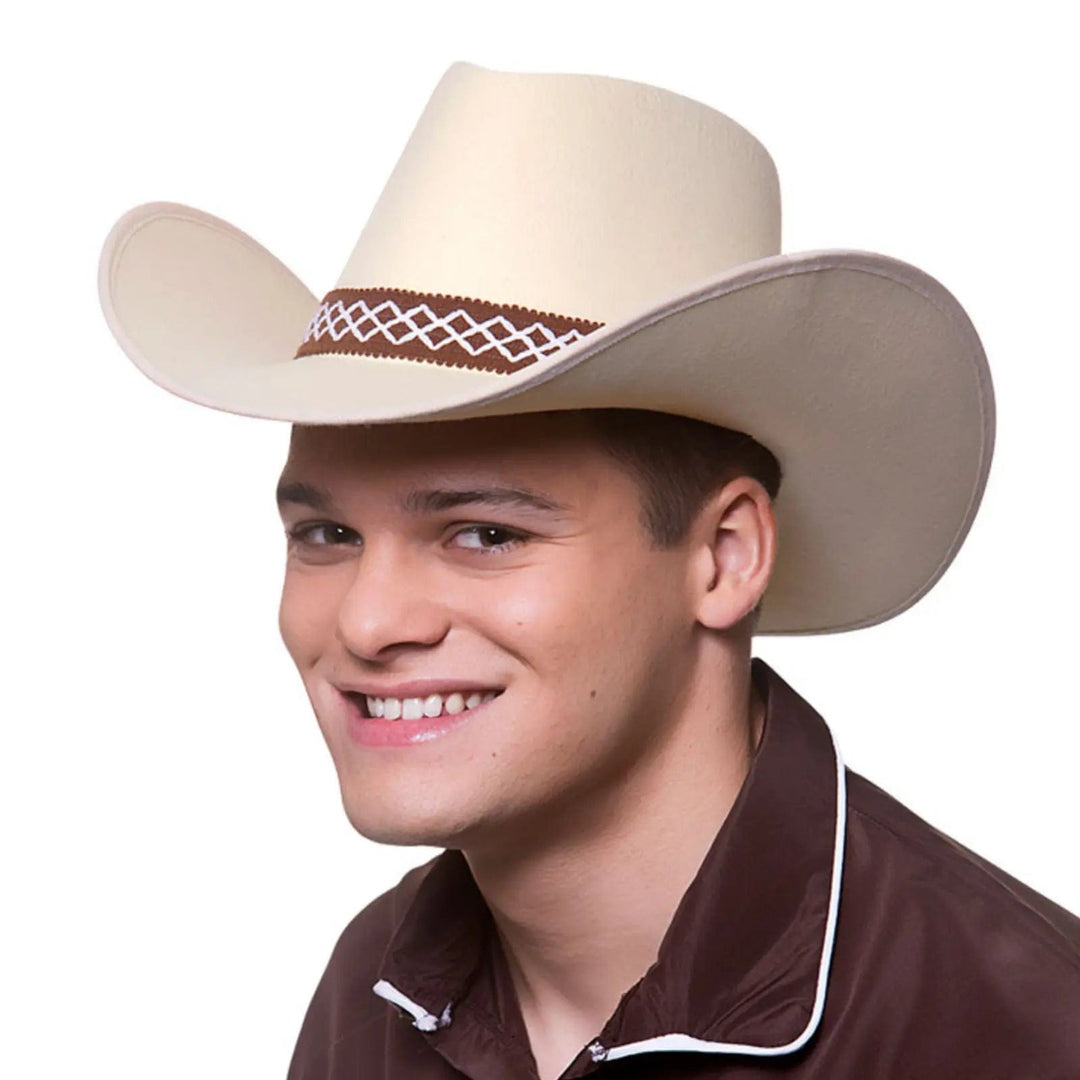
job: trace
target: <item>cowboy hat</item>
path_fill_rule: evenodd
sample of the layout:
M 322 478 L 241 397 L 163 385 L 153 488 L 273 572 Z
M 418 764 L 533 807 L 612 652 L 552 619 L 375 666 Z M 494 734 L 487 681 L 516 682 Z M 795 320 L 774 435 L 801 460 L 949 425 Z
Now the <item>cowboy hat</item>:
M 941 284 L 912 265 L 878 254 L 844 249 L 780 255 L 780 200 L 775 166 L 762 144 L 727 116 L 680 95 L 640 83 L 600 76 L 508 73 L 455 62 L 440 80 L 336 284 L 321 301 L 257 241 L 216 217 L 175 203 L 147 203 L 122 216 L 107 238 L 100 262 L 99 292 L 109 326 L 130 358 L 150 378 L 176 395 L 229 412 L 311 425 L 441 420 L 560 409 L 626 407 L 681 414 L 746 432 L 774 451 L 785 475 L 776 509 L 781 542 L 758 633 L 836 632 L 879 623 L 908 608 L 934 584 L 954 557 L 975 515 L 989 470 L 994 430 L 993 392 L 983 350 L 965 311 Z M 313 169 L 350 166 L 351 137 L 312 158 Z

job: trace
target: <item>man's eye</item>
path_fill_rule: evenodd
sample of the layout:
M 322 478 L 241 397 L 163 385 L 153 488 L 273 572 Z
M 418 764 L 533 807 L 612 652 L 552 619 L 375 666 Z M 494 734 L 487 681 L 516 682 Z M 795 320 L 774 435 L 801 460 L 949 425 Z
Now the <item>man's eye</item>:
M 489 554 L 507 551 L 526 541 L 526 534 L 504 527 L 492 525 L 471 525 L 457 532 L 453 539 L 458 542 L 456 546 Z
M 341 525 L 333 523 L 310 523 L 297 526 L 287 532 L 290 542 L 319 547 L 334 546 L 354 543 L 359 539 L 359 535 L 353 530 Z

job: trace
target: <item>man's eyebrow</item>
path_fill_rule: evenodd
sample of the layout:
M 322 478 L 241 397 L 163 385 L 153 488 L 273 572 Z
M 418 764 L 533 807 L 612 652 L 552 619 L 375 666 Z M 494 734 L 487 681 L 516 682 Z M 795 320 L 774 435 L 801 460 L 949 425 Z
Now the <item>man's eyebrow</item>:
M 402 509 L 411 513 L 434 513 L 461 506 L 478 504 L 490 506 L 528 508 L 550 513 L 564 512 L 570 509 L 546 495 L 526 488 L 503 486 L 487 486 L 478 488 L 415 490 L 407 494 L 401 502 Z
M 306 506 L 316 510 L 326 512 L 334 509 L 334 503 L 331 494 L 326 490 L 314 485 L 298 481 L 283 481 L 278 484 L 276 491 L 276 500 L 279 507 L 286 503 L 294 503 Z

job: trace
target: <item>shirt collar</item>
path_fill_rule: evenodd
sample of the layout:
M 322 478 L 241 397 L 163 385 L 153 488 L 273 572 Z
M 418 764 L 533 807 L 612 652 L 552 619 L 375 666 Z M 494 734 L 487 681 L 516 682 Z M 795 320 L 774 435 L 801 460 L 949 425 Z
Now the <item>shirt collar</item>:
M 754 659 L 751 675 L 766 704 L 763 734 L 740 793 L 678 906 L 649 971 L 626 993 L 591 1047 L 564 1074 L 567 1078 L 590 1072 L 590 1063 L 649 1052 L 674 1050 L 776 1056 L 796 1051 L 814 1034 L 823 1010 L 840 894 L 846 807 L 843 763 L 824 720 L 762 660 Z M 526 1037 L 489 911 L 461 852 L 450 849 L 434 860 L 387 946 L 374 990 L 413 1016 L 415 1026 L 429 1033 L 444 1055 L 475 1076 L 495 1075 L 513 1050 L 528 1058 Z M 468 1029 L 483 1027 L 483 1038 Z

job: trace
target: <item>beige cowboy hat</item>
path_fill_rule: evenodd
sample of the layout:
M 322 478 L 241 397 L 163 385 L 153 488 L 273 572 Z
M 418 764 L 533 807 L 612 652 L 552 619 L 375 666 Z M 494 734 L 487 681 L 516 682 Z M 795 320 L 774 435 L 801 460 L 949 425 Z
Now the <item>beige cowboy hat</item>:
M 119 343 L 144 374 L 176 395 L 229 412 L 312 425 L 439 420 L 573 408 L 632 407 L 681 414 L 747 432 L 776 453 L 785 475 L 776 508 L 781 541 L 758 632 L 810 634 L 878 624 L 909 607 L 939 579 L 963 542 L 984 490 L 993 445 L 994 402 L 985 355 L 968 317 L 946 288 L 919 269 L 883 255 L 844 249 L 781 255 L 777 170 L 763 145 L 730 118 L 700 103 L 652 86 L 605 76 L 507 73 L 455 62 L 439 82 L 333 290 L 320 301 L 278 260 L 244 232 L 199 210 L 163 202 L 136 207 L 117 222 L 103 246 L 99 282 L 104 313 Z M 351 140 L 334 149 L 337 168 L 349 168 Z

